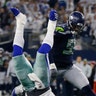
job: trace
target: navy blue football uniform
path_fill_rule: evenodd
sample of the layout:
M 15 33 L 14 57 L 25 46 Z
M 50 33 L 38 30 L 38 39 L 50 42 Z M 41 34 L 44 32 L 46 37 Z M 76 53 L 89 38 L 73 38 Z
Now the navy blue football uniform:
M 73 50 L 75 41 L 74 38 L 74 32 L 69 28 L 67 23 L 63 24 L 57 25 L 56 30 L 55 28 L 54 39 L 54 44 L 52 49 L 50 53 L 53 57 L 50 59 L 52 63 L 52 58 L 55 63 L 57 67 L 57 68 L 61 69 L 61 68 L 65 69 L 63 68 L 67 68 L 73 65 L 72 63 L 73 57 Z M 49 56 L 50 58 L 50 55 Z
M 77 33 L 77 34 L 81 32 L 84 27 L 84 20 L 85 22 L 83 14 L 77 11 L 75 11 L 71 13 L 68 20 L 68 23 L 57 25 L 57 26 L 54 33 L 54 44 L 52 50 L 50 52 L 49 57 L 51 56 L 52 58 L 51 59 L 49 58 L 51 62 L 49 63 L 55 63 L 57 67 L 57 69 L 61 69 L 58 72 L 62 75 L 63 75 L 64 78 L 76 87 L 81 90 L 81 93 L 85 96 L 96 96 L 91 89 L 89 83 L 88 79 L 86 77 L 82 71 L 74 64 L 72 64 L 73 62 L 73 54 L 75 42 L 75 33 Z

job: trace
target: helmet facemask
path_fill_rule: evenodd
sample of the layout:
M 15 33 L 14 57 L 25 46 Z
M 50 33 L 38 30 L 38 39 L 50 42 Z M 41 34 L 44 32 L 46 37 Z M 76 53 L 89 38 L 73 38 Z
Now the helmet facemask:
M 76 23 L 72 24 L 74 23 L 69 23 L 69 25 L 72 30 L 72 31 L 81 32 L 83 30 L 84 26 L 84 25 L 80 23 L 76 24 L 78 23 L 74 24 Z
M 83 14 L 77 11 L 75 11 L 71 13 L 68 20 L 68 23 L 72 31 L 75 31 L 79 33 L 80 31 L 81 33 L 84 27 L 84 22 L 85 22 Z

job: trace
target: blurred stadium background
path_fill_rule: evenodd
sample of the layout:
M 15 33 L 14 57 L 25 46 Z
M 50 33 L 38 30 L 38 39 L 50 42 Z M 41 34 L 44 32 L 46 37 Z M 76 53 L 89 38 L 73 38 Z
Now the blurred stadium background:
M 82 12 L 85 16 L 86 23 L 83 31 L 81 34 L 76 36 L 76 46 L 73 48 L 75 49 L 74 56 L 74 62 L 72 63 L 79 65 L 77 64 L 82 64 L 84 65 L 84 67 L 82 70 L 89 80 L 92 88 L 96 92 L 96 45 L 96 0 L 0 0 L 0 96 L 11 96 L 11 92 L 13 88 L 19 84 L 19 83 L 14 72 L 13 63 L 11 60 L 12 56 L 12 43 L 14 35 L 16 25 L 15 24 L 15 19 L 13 15 L 10 11 L 10 7 L 17 7 L 23 13 L 27 15 L 27 23 L 25 27 L 25 32 L 24 37 L 26 40 L 25 46 L 24 50 L 26 50 L 24 53 L 26 57 L 31 63 L 33 65 L 35 58 L 36 52 L 42 41 L 44 37 L 46 32 L 46 28 L 48 19 L 48 14 L 50 10 L 50 9 L 54 7 L 57 11 L 58 10 L 59 17 L 58 21 L 59 23 L 63 23 L 67 21 L 69 13 L 70 14 L 73 10 Z M 51 85 L 52 87 L 53 92 L 57 95 L 55 96 L 81 96 L 79 90 L 70 84 L 65 80 L 61 78 L 58 79 L 53 81 Z M 57 86 L 59 81 L 62 83 L 59 83 L 59 87 Z M 89 66 L 87 67 L 85 67 L 85 66 Z M 59 5 L 59 10 L 58 8 Z

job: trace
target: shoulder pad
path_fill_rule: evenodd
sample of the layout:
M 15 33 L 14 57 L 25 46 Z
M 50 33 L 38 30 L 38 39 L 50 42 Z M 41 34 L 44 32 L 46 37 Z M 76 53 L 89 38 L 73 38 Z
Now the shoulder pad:
M 63 23 L 65 24 L 60 24 L 56 26 L 55 31 L 57 33 L 64 34 L 64 35 L 68 34 L 72 33 L 71 32 L 68 26 L 67 27 L 67 23 Z

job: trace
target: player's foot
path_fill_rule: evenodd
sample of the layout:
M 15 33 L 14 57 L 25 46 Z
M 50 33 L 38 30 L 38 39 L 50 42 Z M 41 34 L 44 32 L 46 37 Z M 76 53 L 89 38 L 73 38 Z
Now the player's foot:
M 49 15 L 49 19 L 53 21 L 56 21 L 58 19 L 58 15 L 56 10 L 51 10 Z
M 21 24 L 25 25 L 26 21 L 27 21 L 26 17 L 27 16 L 22 13 L 16 8 L 10 8 L 10 9 L 16 18 L 17 22 L 21 23 Z
M 16 8 L 12 8 L 14 7 L 10 8 L 10 9 L 14 15 L 15 16 L 16 16 L 21 12 Z

